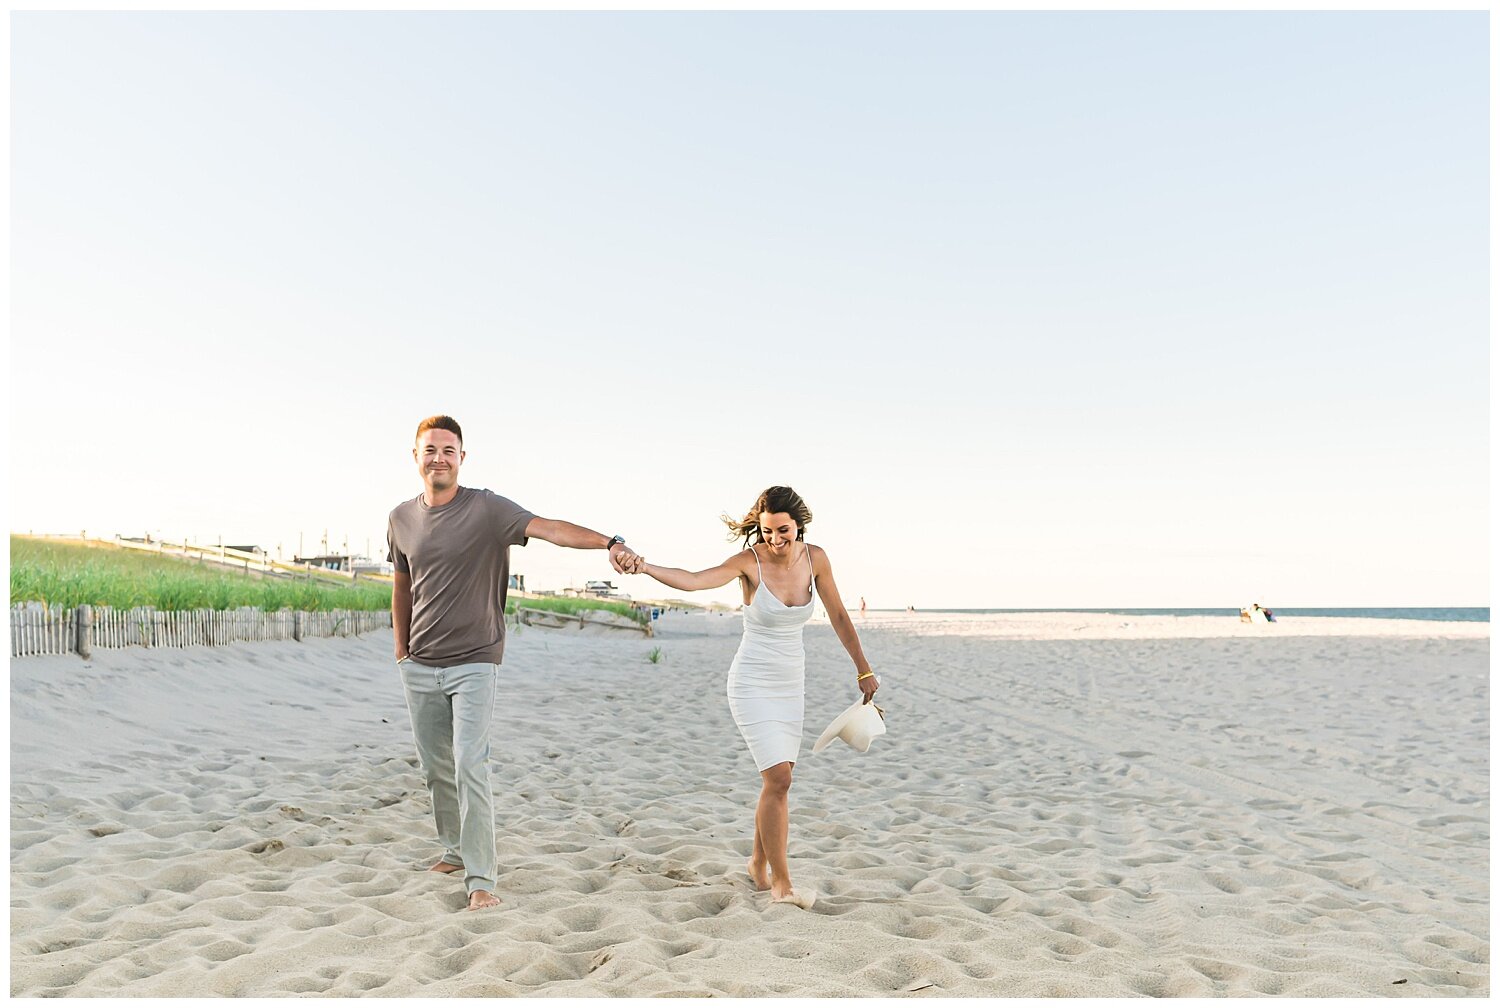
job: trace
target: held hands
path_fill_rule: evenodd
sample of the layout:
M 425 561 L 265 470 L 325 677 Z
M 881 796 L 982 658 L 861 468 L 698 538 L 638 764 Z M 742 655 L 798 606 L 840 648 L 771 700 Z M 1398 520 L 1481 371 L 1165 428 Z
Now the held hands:
M 612 567 L 617 573 L 626 574 L 636 574 L 645 562 L 645 558 L 632 550 L 626 545 L 621 543 L 609 549 L 609 556 Z

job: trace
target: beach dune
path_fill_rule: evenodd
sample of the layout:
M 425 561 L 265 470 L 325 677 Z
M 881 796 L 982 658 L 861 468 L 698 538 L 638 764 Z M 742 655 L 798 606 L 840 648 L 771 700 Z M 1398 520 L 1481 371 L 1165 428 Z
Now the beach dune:
M 502 908 L 468 914 L 461 881 L 423 871 L 438 855 L 389 635 L 171 650 L 129 650 L 12 661 L 12 995 L 917 995 L 1484 995 L 1488 993 L 1488 625 L 1289 618 L 1273 626 L 1099 614 L 875 618 L 859 623 L 891 729 L 863 755 L 839 744 L 812 756 L 811 740 L 855 695 L 853 670 L 826 624 L 808 627 L 808 723 L 791 798 L 791 864 L 797 884 L 820 892 L 811 912 L 773 904 L 744 877 L 758 778 L 724 704 L 724 675 L 740 633 L 738 616 L 668 613 L 653 640 L 522 628 L 509 642 L 492 728 Z

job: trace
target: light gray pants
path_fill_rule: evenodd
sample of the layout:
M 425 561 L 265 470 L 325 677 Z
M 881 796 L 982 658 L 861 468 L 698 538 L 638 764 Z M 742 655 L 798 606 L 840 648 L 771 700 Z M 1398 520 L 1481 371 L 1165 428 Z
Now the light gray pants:
M 499 666 L 494 663 L 471 663 L 446 667 L 425 666 L 407 658 L 398 663 L 410 713 L 418 756 L 429 788 L 438 838 L 444 849 L 443 861 L 464 867 L 467 892 L 495 891 L 497 872 L 494 806 L 489 773 L 489 732 Z

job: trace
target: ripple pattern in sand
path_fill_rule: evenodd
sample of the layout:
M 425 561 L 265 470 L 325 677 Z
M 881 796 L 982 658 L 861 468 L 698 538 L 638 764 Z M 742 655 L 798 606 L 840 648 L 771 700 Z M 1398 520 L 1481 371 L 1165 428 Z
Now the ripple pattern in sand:
M 50 665 L 13 665 L 13 712 L 36 723 L 15 733 L 12 796 L 12 993 L 16 995 L 645 996 L 1459 995 L 1488 993 L 1486 768 L 1472 759 L 1487 750 L 1486 642 L 1302 637 L 1290 640 L 953 640 L 870 628 L 866 646 L 891 673 L 882 694 L 893 729 L 869 754 L 809 752 L 817 724 L 848 702 L 847 662 L 828 628 L 809 628 L 808 732 L 792 795 L 792 870 L 821 896 L 811 913 L 772 905 L 743 876 L 758 781 L 723 704 L 721 684 L 736 635 L 684 621 L 651 642 L 524 631 L 511 642 L 493 732 L 503 908 L 468 915 L 460 882 L 419 870 L 437 854 L 387 638 L 187 651 L 164 673 L 127 656 L 71 699 L 120 715 L 48 763 L 59 679 Z M 203 711 L 166 730 L 146 710 L 188 682 L 207 694 Z M 347 671 L 343 687 L 307 711 L 270 701 L 301 689 L 314 696 L 328 664 Z M 204 734 L 218 704 L 265 705 Z

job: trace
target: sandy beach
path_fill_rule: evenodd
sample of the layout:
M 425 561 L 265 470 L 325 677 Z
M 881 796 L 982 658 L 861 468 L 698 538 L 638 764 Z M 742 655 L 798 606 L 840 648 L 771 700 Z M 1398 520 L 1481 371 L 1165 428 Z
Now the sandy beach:
M 971 996 L 1443 996 L 1488 995 L 1488 624 L 1306 618 L 1249 626 L 1228 618 L 1054 614 L 970 617 L 879 614 L 857 619 L 891 729 L 864 755 L 841 746 L 810 753 L 822 725 L 855 698 L 852 669 L 827 624 L 808 626 L 807 725 L 791 798 L 791 863 L 795 882 L 820 893 L 812 911 L 772 905 L 744 876 L 758 778 L 725 707 L 724 674 L 739 638 L 739 616 L 669 613 L 656 636 L 521 628 L 509 641 L 492 730 L 502 908 L 467 914 L 461 882 L 422 871 L 438 853 L 387 631 L 361 638 L 20 659 L 11 662 L 11 991 L 12 995 Z

